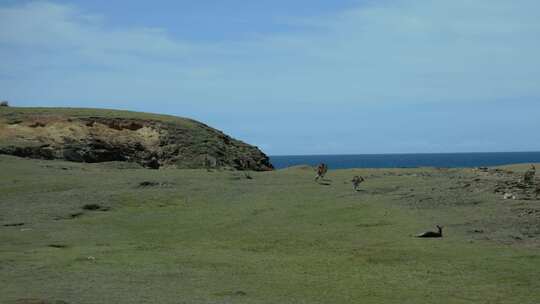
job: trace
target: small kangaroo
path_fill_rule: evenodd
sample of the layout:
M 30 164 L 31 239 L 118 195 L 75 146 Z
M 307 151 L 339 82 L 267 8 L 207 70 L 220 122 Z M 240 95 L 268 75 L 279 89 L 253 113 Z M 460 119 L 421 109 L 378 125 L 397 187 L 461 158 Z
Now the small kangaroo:
M 416 235 L 416 237 L 423 238 L 438 238 L 443 236 L 442 231 L 442 227 L 438 225 L 435 226 L 438 228 L 438 232 L 433 231 L 429 231 Z
M 315 181 L 317 181 L 320 179 L 324 179 L 324 177 L 328 170 L 328 166 L 324 163 L 322 163 L 317 166 L 317 174 L 315 178 Z
M 353 185 L 353 190 L 358 191 L 358 190 L 360 183 L 364 182 L 366 180 L 361 176 L 354 176 L 352 180 L 351 181 Z
M 531 164 L 529 169 L 524 173 L 523 182 L 526 183 L 530 184 L 534 183 L 535 176 L 536 172 L 536 170 L 535 166 Z

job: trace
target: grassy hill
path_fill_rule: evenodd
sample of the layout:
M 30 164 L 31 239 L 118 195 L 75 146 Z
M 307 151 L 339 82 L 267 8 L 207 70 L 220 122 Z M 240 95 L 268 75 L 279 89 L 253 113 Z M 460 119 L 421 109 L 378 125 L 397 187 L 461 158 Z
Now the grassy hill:
M 323 182 L 315 183 L 313 169 L 305 166 L 268 172 L 254 172 L 191 170 L 150 170 L 130 168 L 119 162 L 92 164 L 58 161 L 26 160 L 9 156 L 0 157 L 0 303 L 35 303 L 38 299 L 71 303 L 518 303 L 538 303 L 540 284 L 540 202 L 534 191 L 514 186 L 525 166 L 516 166 L 487 170 L 421 168 L 417 169 L 331 170 Z M 445 227 L 442 239 L 418 239 L 413 234 L 434 228 L 436 223 Z M 349 180 L 357 173 L 367 178 L 358 192 L 353 191 Z M 514 200 L 504 200 L 501 191 L 514 192 L 518 197 Z
M 187 127 L 195 127 L 198 123 L 192 119 L 181 117 L 168 115 L 130 111 L 109 109 L 87 108 L 77 108 L 31 107 L 1 107 L 0 109 L 2 116 L 15 119 L 24 119 L 30 116 L 38 116 L 42 115 L 57 116 L 63 116 L 83 118 L 88 117 L 96 117 L 115 118 L 120 117 L 129 119 L 156 120 L 181 124 Z
M 167 167 L 180 168 L 232 168 L 240 170 L 272 170 L 267 156 L 257 148 L 244 143 L 202 123 L 190 119 L 164 115 L 114 110 L 65 108 L 24 108 L 0 107 L 0 154 L 4 154 L 41 159 L 60 159 L 78 162 L 128 161 L 152 169 Z

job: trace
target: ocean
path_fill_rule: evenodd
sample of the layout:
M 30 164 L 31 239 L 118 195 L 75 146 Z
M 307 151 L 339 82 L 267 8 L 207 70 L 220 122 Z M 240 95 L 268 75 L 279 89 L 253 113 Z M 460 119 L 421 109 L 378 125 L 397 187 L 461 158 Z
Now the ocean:
M 540 152 L 495 152 L 493 153 L 447 153 L 425 154 L 369 154 L 347 155 L 305 155 L 283 156 L 270 156 L 270 160 L 276 169 L 280 169 L 297 165 L 308 165 L 315 166 L 320 163 L 324 162 L 332 169 L 363 168 L 403 168 L 426 167 L 438 167 L 449 168 L 494 166 L 519 163 L 527 163 L 540 162 Z

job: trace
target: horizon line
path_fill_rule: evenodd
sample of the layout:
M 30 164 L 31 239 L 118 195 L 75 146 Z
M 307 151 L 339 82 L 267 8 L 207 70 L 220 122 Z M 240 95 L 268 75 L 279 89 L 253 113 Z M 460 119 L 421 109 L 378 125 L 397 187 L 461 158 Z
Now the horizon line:
M 516 153 L 540 153 L 540 151 L 495 151 L 487 152 L 482 152 L 408 152 L 400 153 L 402 152 L 396 153 L 392 152 L 388 153 L 359 153 L 353 154 L 349 153 L 339 154 L 286 154 L 272 155 L 268 154 L 269 157 L 281 157 L 310 156 L 355 156 L 364 155 L 368 156 L 373 155 L 432 155 L 437 154 L 441 155 L 450 154 L 493 154 Z

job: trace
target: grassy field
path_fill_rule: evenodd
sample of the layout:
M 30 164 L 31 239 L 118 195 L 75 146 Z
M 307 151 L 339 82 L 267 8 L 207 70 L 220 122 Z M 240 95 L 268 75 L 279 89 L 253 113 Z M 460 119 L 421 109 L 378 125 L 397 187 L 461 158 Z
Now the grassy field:
M 322 183 L 313 182 L 314 172 L 311 167 L 298 167 L 270 172 L 250 172 L 191 170 L 149 170 L 118 163 L 87 164 L 19 159 L 0 155 L 0 303 L 32 303 L 30 299 L 76 303 L 517 303 L 540 303 L 540 201 L 536 199 L 503 200 L 501 194 L 493 191 L 501 182 L 514 178 L 512 174 L 476 172 L 469 169 L 393 169 L 331 170 Z M 445 226 L 442 239 L 418 239 L 413 234 L 433 229 L 436 224 Z M 358 174 L 368 178 L 358 192 L 353 191 L 349 180 Z M 506 167 L 519 173 L 525 166 Z

